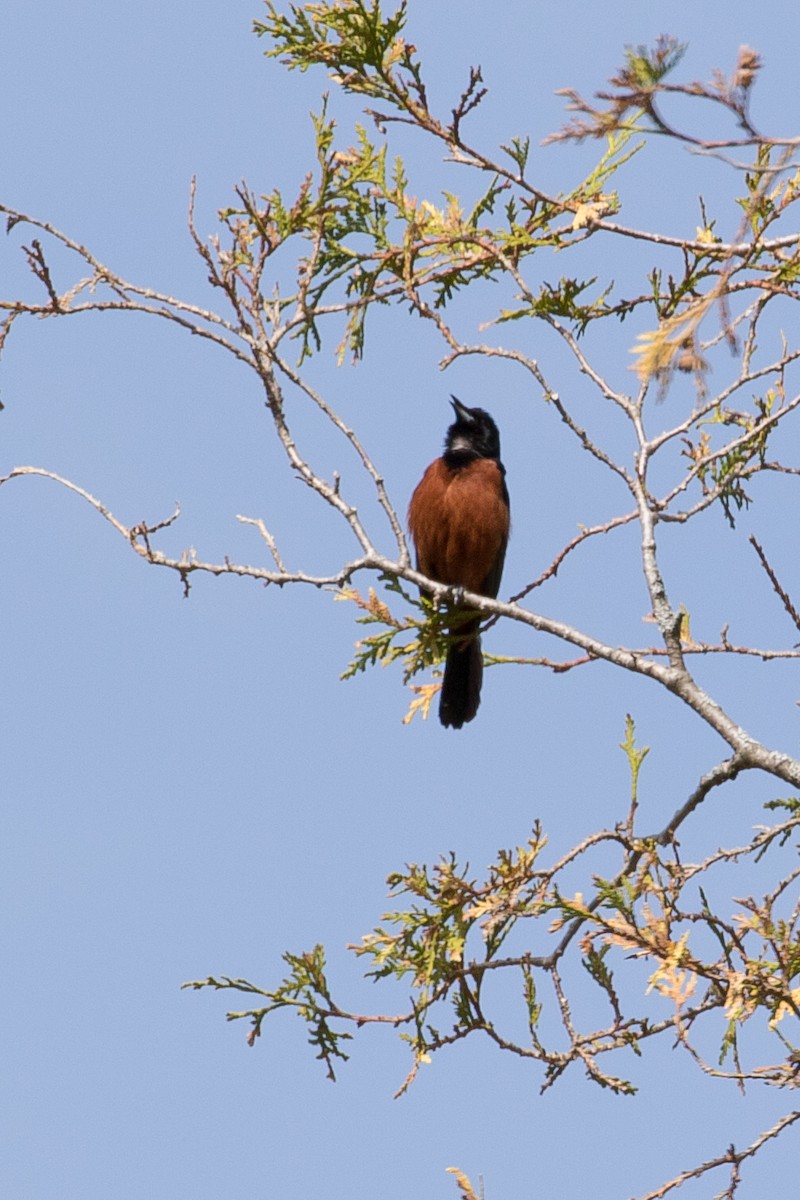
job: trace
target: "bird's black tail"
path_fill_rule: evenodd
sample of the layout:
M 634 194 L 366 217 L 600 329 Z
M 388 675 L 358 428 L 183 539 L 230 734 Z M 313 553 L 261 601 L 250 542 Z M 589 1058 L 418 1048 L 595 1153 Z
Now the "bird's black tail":
M 443 726 L 458 729 L 475 717 L 479 706 L 483 672 L 483 663 L 480 637 L 476 635 L 466 642 L 454 642 L 448 650 L 440 700 L 439 715 Z

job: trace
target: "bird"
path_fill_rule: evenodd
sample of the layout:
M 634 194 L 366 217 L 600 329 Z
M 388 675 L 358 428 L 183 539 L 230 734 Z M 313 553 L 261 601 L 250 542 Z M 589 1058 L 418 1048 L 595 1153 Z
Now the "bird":
M 408 525 L 416 550 L 417 570 L 435 582 L 488 597 L 497 598 L 510 530 L 510 503 L 500 451 L 500 437 L 496 423 L 485 409 L 467 407 L 455 395 L 450 397 L 456 420 L 447 429 L 443 454 L 428 467 L 412 495 L 408 511 Z M 483 668 L 479 630 L 481 618 L 464 619 L 471 609 L 458 606 L 457 598 L 450 629 L 453 637 L 448 649 L 440 698 L 439 717 L 443 726 L 459 729 L 474 718 L 479 707 Z

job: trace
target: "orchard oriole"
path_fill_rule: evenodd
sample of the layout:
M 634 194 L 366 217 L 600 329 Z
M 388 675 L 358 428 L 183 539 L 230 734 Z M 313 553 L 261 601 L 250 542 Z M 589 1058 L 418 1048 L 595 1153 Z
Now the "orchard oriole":
M 408 512 L 409 528 L 416 547 L 418 571 L 439 583 L 494 598 L 498 593 L 510 528 L 510 508 L 497 426 L 489 414 L 480 408 L 470 408 L 451 397 L 456 420 L 447 430 L 444 453 L 427 468 L 411 499 Z M 452 641 L 448 649 L 440 700 L 439 714 L 442 725 L 458 729 L 475 717 L 480 701 L 483 665 L 479 632 L 480 618 L 464 619 L 456 608 L 451 626 Z

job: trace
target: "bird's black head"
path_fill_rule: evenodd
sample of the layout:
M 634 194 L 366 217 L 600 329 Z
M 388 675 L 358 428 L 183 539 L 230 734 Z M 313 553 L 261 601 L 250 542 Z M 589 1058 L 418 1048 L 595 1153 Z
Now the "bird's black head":
M 481 408 L 469 408 L 461 403 L 455 396 L 451 396 L 451 402 L 457 419 L 448 429 L 445 441 L 445 457 L 454 460 L 472 458 L 489 458 L 500 462 L 500 440 L 498 428 L 490 415 Z

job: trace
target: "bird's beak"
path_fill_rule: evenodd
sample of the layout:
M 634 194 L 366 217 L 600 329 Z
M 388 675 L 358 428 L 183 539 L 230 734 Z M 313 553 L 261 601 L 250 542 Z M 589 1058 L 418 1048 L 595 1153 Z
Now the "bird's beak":
M 458 419 L 468 424 L 473 424 L 473 419 L 472 412 L 458 400 L 458 398 L 451 394 L 451 403 L 457 418 Z

